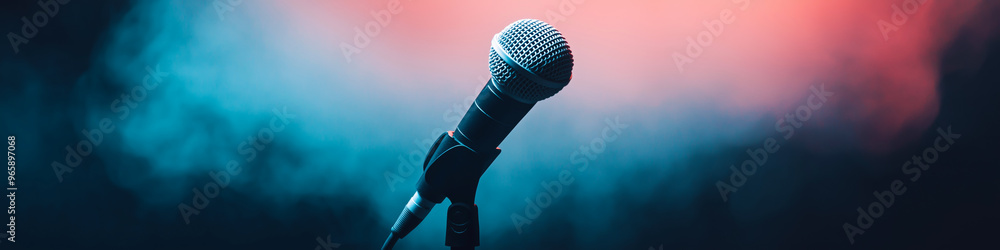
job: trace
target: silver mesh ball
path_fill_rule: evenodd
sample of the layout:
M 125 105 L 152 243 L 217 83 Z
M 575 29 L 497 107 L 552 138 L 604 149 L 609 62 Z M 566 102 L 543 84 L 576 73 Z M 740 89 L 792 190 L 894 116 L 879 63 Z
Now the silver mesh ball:
M 526 76 L 521 76 L 497 54 L 495 50 L 491 48 L 490 55 L 490 70 L 498 88 L 504 93 L 529 102 L 536 102 L 552 96 L 562 89 L 570 81 L 573 64 L 573 57 L 568 44 L 560 33 L 552 26 L 542 21 L 531 19 L 523 19 L 510 24 L 500 33 L 498 42 L 514 61 L 544 79 L 559 84 L 558 88 L 547 87 L 529 80 Z

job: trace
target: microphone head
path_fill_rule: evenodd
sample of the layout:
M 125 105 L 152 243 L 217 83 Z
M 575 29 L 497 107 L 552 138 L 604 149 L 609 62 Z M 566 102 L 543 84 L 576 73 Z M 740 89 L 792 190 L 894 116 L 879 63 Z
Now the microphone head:
M 540 20 L 528 19 L 522 19 L 509 25 L 502 31 L 494 36 L 490 53 L 490 69 L 492 76 L 492 84 L 503 93 L 519 101 L 526 103 L 534 103 L 552 96 L 568 84 L 571 79 L 571 73 L 574 61 L 570 48 L 560 32 L 550 25 Z

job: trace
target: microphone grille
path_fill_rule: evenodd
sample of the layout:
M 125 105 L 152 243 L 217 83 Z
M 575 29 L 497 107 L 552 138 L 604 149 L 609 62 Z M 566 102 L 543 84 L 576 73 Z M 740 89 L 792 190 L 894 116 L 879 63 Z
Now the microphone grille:
M 550 97 L 562 89 L 570 81 L 573 64 L 573 57 L 568 44 L 560 33 L 552 26 L 540 20 L 528 19 L 522 19 L 507 26 L 501 33 L 497 35 L 490 53 L 490 68 L 493 79 L 500 91 L 524 102 L 533 103 Z M 511 65 L 505 59 L 512 60 L 516 65 Z M 518 66 L 528 71 L 519 71 Z M 496 51 L 498 45 L 502 51 Z

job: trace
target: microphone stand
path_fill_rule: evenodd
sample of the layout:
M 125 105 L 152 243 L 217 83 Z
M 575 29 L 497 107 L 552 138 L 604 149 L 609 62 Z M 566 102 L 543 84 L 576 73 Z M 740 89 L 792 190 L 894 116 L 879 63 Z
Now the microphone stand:
M 417 183 L 416 192 L 402 212 L 393 226 L 389 237 L 383 245 L 383 249 L 391 249 L 397 240 L 403 238 L 423 220 L 435 204 L 441 203 L 446 198 L 452 201 L 447 213 L 445 245 L 457 249 L 473 249 L 479 245 L 479 228 L 478 209 L 474 202 L 477 188 L 482 175 L 502 151 L 497 146 L 535 104 L 518 101 L 496 89 L 496 83 L 491 81 L 483 89 L 456 129 L 442 134 L 430 148 L 423 164 L 423 172 Z
M 476 191 L 481 176 L 502 151 L 498 148 L 490 149 L 474 149 L 456 140 L 454 131 L 448 131 L 440 136 L 431 148 L 424 162 L 424 171 L 417 184 L 417 193 L 438 204 L 447 197 L 451 202 L 447 212 L 446 234 L 445 245 L 454 250 L 471 250 L 478 246 L 480 242 L 478 208 L 474 203 Z

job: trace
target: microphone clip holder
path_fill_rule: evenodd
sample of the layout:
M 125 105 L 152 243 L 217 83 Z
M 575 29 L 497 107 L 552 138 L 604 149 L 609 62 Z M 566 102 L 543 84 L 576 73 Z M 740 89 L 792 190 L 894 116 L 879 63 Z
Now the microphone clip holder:
M 449 131 L 442 134 L 431 147 L 425 159 L 423 173 L 417 184 L 417 192 L 422 196 L 435 203 L 441 203 L 446 197 L 453 203 L 448 207 L 445 245 L 454 250 L 461 249 L 474 249 L 480 244 L 478 209 L 474 202 L 477 188 L 481 176 L 502 151 L 498 148 L 486 150 L 482 149 L 476 150 L 462 143 L 455 137 L 458 132 Z

